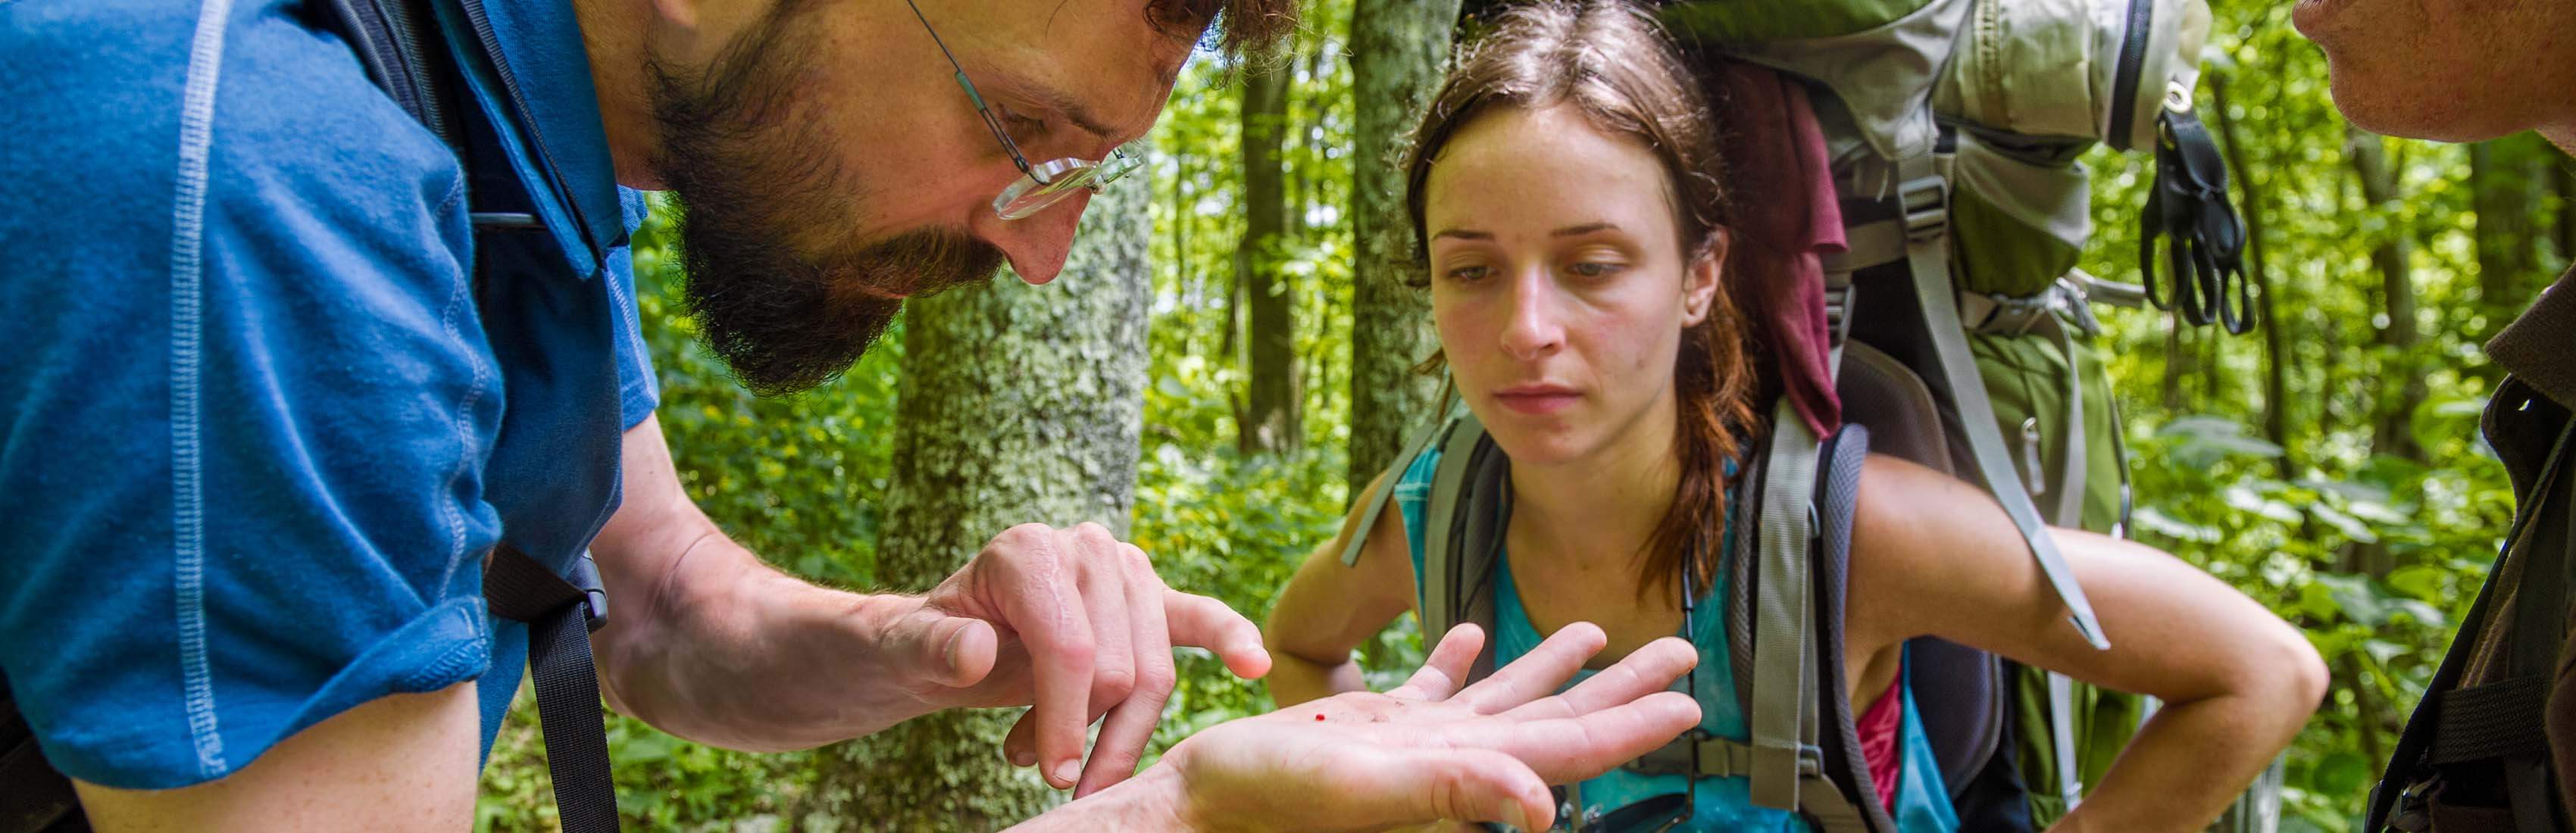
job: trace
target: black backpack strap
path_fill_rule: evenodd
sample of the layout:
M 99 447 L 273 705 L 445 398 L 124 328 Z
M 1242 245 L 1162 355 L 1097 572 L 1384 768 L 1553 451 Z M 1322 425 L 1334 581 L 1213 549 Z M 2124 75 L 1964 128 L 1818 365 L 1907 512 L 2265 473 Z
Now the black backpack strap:
M 356 55 L 372 81 L 400 107 L 452 148 L 458 146 L 457 134 L 446 113 L 453 101 L 448 88 L 444 54 L 428 9 L 413 0 L 311 0 L 317 24 L 340 35 Z
M 607 622 L 606 596 L 592 558 L 586 553 L 576 562 L 571 579 L 560 576 L 507 543 L 497 546 L 485 570 L 484 592 L 494 615 L 529 624 L 529 666 L 537 697 L 541 726 L 562 829 L 568 833 L 618 830 L 619 821 L 589 634 Z
M 77 796 L 69 779 L 48 764 L 29 725 L 18 711 L 5 676 L 0 676 L 0 833 L 74 833 L 89 830 L 79 806 Z

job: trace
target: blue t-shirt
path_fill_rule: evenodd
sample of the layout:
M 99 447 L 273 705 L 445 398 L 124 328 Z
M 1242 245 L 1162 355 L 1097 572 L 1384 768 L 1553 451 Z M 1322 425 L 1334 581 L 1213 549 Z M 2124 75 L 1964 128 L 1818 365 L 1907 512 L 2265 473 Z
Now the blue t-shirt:
M 76 778 L 119 788 L 176 788 L 229 775 L 289 734 L 369 700 L 484 678 L 486 748 L 518 678 L 526 629 L 491 619 L 481 598 L 482 557 L 505 537 L 548 564 L 567 564 L 614 506 L 618 432 L 650 414 L 657 393 L 636 328 L 625 236 L 641 205 L 615 188 L 578 31 L 562 2 L 494 2 L 493 34 L 518 71 L 527 107 L 495 107 L 494 64 L 480 55 L 468 106 L 508 115 L 474 128 L 474 141 L 512 164 L 479 170 L 475 185 L 547 226 L 485 249 L 480 282 L 465 181 L 454 153 L 372 85 L 349 49 L 290 0 L 14 0 L 0 5 L 0 86 L 10 98 L 0 129 L 1 306 L 10 314 L 0 385 L 0 670 L 53 765 Z
M 1584 813 L 1604 815 L 1657 796 L 1692 790 L 1693 814 L 1683 829 L 1694 831 L 1803 831 L 1810 828 L 1797 813 L 1753 805 L 1748 777 L 1692 779 L 1681 774 L 1649 775 L 1624 769 L 1614 769 L 1579 784 Z M 1741 742 L 1749 740 L 1749 727 L 1736 695 L 1725 623 L 1726 571 L 1720 569 L 1717 582 L 1695 602 L 1690 639 L 1699 650 L 1700 661 L 1689 674 L 1703 712 L 1700 728 L 1708 734 Z M 1959 827 L 1908 685 L 1903 692 L 1902 771 L 1892 815 L 1900 833 L 1950 833 Z M 1429 587 L 1423 580 L 1426 514 L 1441 453 L 1435 446 L 1420 453 L 1399 476 L 1391 496 L 1399 510 L 1418 587 Z M 1535 649 L 1543 638 L 1529 619 L 1506 558 L 1495 564 L 1493 645 L 1496 665 L 1508 664 Z M 1586 669 L 1567 682 L 1568 687 L 1596 673 Z M 1690 690 L 1678 680 L 1672 690 Z M 1725 536 L 1735 533 L 1729 517 Z

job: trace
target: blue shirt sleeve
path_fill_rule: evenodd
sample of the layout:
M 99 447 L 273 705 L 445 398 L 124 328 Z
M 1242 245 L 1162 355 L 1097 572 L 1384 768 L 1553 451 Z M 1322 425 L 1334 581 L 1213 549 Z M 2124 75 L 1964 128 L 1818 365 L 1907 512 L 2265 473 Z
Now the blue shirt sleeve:
M 248 764 L 285 736 L 371 699 L 448 687 L 480 675 L 491 662 L 479 560 L 500 536 L 478 472 L 503 407 L 465 269 L 471 242 L 456 163 L 443 146 L 373 89 L 346 48 L 303 27 L 286 0 L 238 0 L 212 34 L 198 23 L 199 3 L 167 0 L 25 0 L 0 5 L 0 89 L 15 91 L 0 136 L 9 163 L 0 185 L 0 230 L 14 262 L 0 296 L 12 319 L 0 380 L 0 654 L 10 689 L 54 766 L 79 779 L 120 788 L 174 788 L 221 777 Z
M 620 244 L 607 255 L 606 282 L 615 312 L 616 354 L 620 377 L 622 426 L 630 429 L 652 414 L 658 403 L 658 384 L 647 347 L 641 333 L 630 244 Z M 629 237 L 642 225 L 650 209 L 642 191 L 619 187 L 624 223 Z

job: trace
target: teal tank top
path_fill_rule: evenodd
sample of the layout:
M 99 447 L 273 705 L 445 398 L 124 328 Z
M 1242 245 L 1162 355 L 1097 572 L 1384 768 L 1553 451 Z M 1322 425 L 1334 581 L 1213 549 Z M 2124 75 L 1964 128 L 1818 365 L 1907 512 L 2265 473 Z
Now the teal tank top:
M 1725 571 L 1720 570 L 1718 582 L 1695 604 L 1693 641 L 1701 655 L 1693 673 L 1703 714 L 1700 728 L 1714 735 L 1744 742 L 1750 739 L 1745 717 L 1736 699 L 1724 625 Z M 1909 684 L 1899 686 L 1904 705 L 1901 745 L 1902 767 L 1892 813 L 1900 833 L 1953 833 L 1959 826 L 1915 707 Z M 1699 778 L 1693 797 L 1695 810 L 1687 831 L 1809 831 L 1809 826 L 1794 812 L 1754 806 L 1749 797 L 1750 779 L 1741 777 L 1721 779 Z M 1620 768 L 1580 784 L 1585 815 L 1604 814 L 1655 796 L 1682 792 L 1690 782 L 1684 775 L 1645 775 Z M 1440 454 L 1436 447 L 1425 449 L 1398 478 L 1392 498 L 1399 508 L 1418 588 L 1423 586 L 1425 509 Z M 1542 639 L 1529 620 L 1505 558 L 1495 569 L 1495 660 L 1505 665 L 1534 649 Z M 1595 672 L 1584 670 L 1568 686 Z M 1677 681 L 1673 690 L 1687 690 Z

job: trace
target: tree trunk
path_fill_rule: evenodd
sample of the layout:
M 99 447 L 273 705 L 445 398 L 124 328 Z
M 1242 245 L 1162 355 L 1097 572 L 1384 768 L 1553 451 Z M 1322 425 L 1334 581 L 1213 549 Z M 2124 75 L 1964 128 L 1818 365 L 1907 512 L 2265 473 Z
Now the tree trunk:
M 2480 294 L 2478 311 L 2484 322 L 2473 334 L 2482 344 L 2520 313 L 2546 282 L 2539 258 L 2541 190 L 2546 186 L 2544 160 L 2555 155 L 2537 134 L 2527 133 L 2470 145 L 2471 175 Z M 2490 374 L 2502 372 L 2483 362 L 2480 366 Z
M 2559 199 L 2555 228 L 2557 254 L 2563 263 L 2576 263 L 2576 159 L 2563 152 L 2548 153 L 2547 164 Z
M 2212 111 L 2225 146 L 2226 162 L 2239 186 L 2248 247 L 2247 271 L 2256 291 L 2258 327 L 2262 331 L 2265 351 L 2263 432 L 2266 439 L 2284 451 L 2276 459 L 2276 475 L 2286 482 L 2296 474 L 2298 463 L 2288 436 L 2288 411 L 2283 322 L 2276 317 L 2272 285 L 2269 280 L 2265 238 L 2265 193 L 2243 159 L 2243 149 L 2229 108 L 2228 79 L 2224 73 L 2210 73 L 2205 76 L 2212 92 Z
M 2196 354 L 2186 349 L 2184 336 L 2191 326 L 2183 319 L 2178 303 L 2168 315 L 2164 369 L 2160 390 L 2162 407 L 2169 412 L 2180 412 L 2184 406 L 2183 379 L 2192 372 L 2191 365 Z
M 2383 384 L 2373 398 L 2373 452 L 2422 462 L 2426 455 L 2411 430 L 2411 416 L 2428 395 L 2423 367 L 2416 354 L 2421 341 L 2410 261 L 2412 244 L 2410 231 L 2396 218 L 2396 171 L 2386 156 L 2384 143 L 2379 136 L 2347 125 L 2347 153 L 2369 209 L 2392 221 L 2372 250 L 2372 261 L 2381 277 L 2380 295 L 2387 324 L 2378 328 L 2380 378 L 2398 380 L 2392 388 Z M 2355 543 L 2345 548 L 2345 570 L 2384 578 L 2393 568 L 2393 556 L 2382 543 Z
M 1292 92 L 1300 84 L 1307 85 L 1303 108 L 1283 106 L 1284 125 L 1293 125 L 1297 137 L 1295 158 L 1283 160 L 1282 167 L 1289 179 L 1287 211 L 1284 219 L 1287 237 L 1297 240 L 1305 240 L 1310 229 L 1308 214 L 1326 197 L 1321 194 L 1321 184 L 1309 173 L 1320 156 L 1324 121 L 1330 108 L 1333 91 L 1323 86 L 1320 73 L 1326 49 L 1307 49 L 1300 68 L 1290 82 Z
M 2373 246 L 2372 261 L 2380 273 L 2383 307 L 2388 323 L 2377 331 L 2383 364 L 2380 377 L 2398 379 L 2394 398 L 2383 387 L 2376 403 L 2373 451 L 2419 461 L 2425 458 L 2411 431 L 2411 416 L 2428 395 L 2422 365 L 2415 355 L 2420 345 L 2417 300 L 2410 271 L 2411 235 L 2396 216 L 2396 176 L 2380 136 L 2348 126 L 2347 153 L 2369 208 L 2390 220 L 2388 232 Z
M 1190 274 L 1191 259 L 1188 247 L 1188 231 L 1192 214 L 1189 210 L 1193 172 L 1190 158 L 1186 155 L 1176 155 L 1171 208 L 1169 216 L 1171 253 L 1174 283 L 1189 309 L 1200 309 L 1206 295 L 1202 281 Z M 1197 355 L 1199 346 L 1196 342 L 1200 327 L 1184 327 L 1180 344 L 1185 355 Z
M 1287 208 L 1283 156 L 1287 95 L 1294 68 L 1290 62 L 1261 63 L 1247 69 L 1242 96 L 1241 121 L 1243 153 L 1245 229 L 1237 254 L 1237 272 L 1242 275 L 1246 319 L 1246 398 L 1239 425 L 1239 448 L 1247 454 L 1275 452 L 1296 447 L 1296 418 L 1293 295 L 1278 258 L 1285 242 Z
M 989 286 L 965 288 L 910 303 L 893 472 L 878 550 L 877 578 L 887 586 L 913 592 L 935 586 L 1002 530 L 1025 521 L 1064 526 L 1095 520 L 1124 536 L 1131 511 L 1148 356 L 1150 191 L 1138 183 L 1122 183 L 1093 198 L 1062 276 L 1049 286 L 1029 286 L 1006 272 Z M 957 710 L 925 716 L 822 753 L 820 780 L 806 809 L 860 829 L 887 831 L 996 830 L 1033 815 L 1061 800 L 1032 771 L 1013 768 L 998 751 L 1016 710 Z
M 1413 264 L 1416 241 L 1403 205 L 1404 175 L 1398 160 L 1400 148 L 1440 78 L 1460 0 L 1356 0 L 1351 35 L 1355 140 L 1353 193 L 1355 249 L 1351 350 L 1350 499 L 1362 499 L 1365 485 L 1391 463 L 1412 426 L 1431 418 L 1438 382 L 1411 369 L 1437 349 L 1426 294 L 1404 284 L 1419 267 Z

